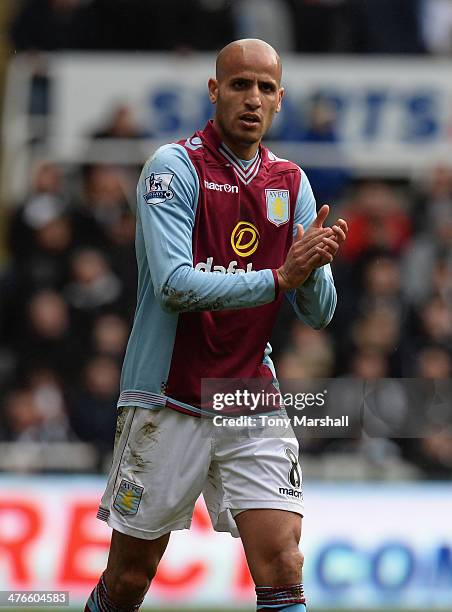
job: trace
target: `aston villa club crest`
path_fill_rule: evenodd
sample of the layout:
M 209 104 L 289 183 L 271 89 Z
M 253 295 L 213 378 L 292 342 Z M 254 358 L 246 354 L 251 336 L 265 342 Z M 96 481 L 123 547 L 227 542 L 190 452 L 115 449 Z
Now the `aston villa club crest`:
M 174 192 L 169 188 L 174 175 L 173 173 L 153 173 L 145 179 L 146 187 L 146 193 L 144 194 L 144 198 L 147 204 L 153 205 L 162 203 L 173 198 Z
M 290 211 L 290 207 L 289 190 L 281 190 L 265 189 L 266 196 L 267 218 L 272 223 L 277 226 L 283 225 L 289 221 Z
M 131 516 L 136 515 L 140 504 L 144 489 L 145 488 L 125 479 L 122 479 L 114 501 L 113 506 L 122 516 Z

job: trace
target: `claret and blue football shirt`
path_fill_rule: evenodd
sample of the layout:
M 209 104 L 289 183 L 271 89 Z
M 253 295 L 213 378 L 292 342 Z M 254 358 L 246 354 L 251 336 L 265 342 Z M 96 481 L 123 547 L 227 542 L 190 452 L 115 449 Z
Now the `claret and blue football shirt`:
M 306 231 L 316 216 L 315 200 L 306 175 L 295 163 L 278 158 L 262 145 L 252 160 L 243 163 L 221 140 L 210 121 L 204 129 L 185 141 L 161 147 L 145 164 L 137 187 L 137 215 L 136 248 L 138 267 L 138 286 L 137 307 L 124 361 L 118 406 L 135 406 L 156 409 L 166 406 L 191 415 L 201 415 L 201 378 L 273 378 L 274 370 L 269 356 L 271 349 L 268 342 L 283 296 L 279 293 L 276 269 L 283 264 L 294 237 L 296 223 L 301 223 Z M 331 320 L 336 304 L 336 293 L 329 264 L 314 271 L 301 287 L 285 294 L 300 319 L 314 328 L 322 328 Z

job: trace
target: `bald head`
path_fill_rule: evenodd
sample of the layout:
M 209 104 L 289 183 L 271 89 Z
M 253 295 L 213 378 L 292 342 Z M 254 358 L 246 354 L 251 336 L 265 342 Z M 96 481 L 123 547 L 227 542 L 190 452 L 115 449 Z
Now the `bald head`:
M 245 39 L 232 42 L 221 50 L 217 57 L 216 68 L 216 78 L 209 78 L 208 87 L 210 101 L 216 106 L 213 124 L 222 140 L 226 144 L 242 159 L 252 159 L 258 148 L 261 140 L 271 126 L 274 115 L 280 111 L 284 90 L 281 84 L 281 61 L 277 52 L 266 42 L 256 39 Z
M 259 39 L 241 39 L 230 43 L 221 50 L 218 54 L 216 62 L 216 77 L 218 81 L 221 81 L 233 72 L 243 68 L 248 69 L 255 66 L 266 65 L 274 76 L 278 83 L 280 83 L 282 74 L 282 63 L 279 55 L 273 47 L 264 41 Z

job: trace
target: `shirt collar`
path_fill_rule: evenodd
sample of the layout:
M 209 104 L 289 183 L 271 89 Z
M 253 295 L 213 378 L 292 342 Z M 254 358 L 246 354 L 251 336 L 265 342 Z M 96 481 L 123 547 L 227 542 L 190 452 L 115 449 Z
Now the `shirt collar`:
M 240 181 L 247 185 L 252 181 L 259 171 L 262 159 L 262 149 L 260 144 L 254 157 L 250 160 L 242 160 L 235 154 L 231 150 L 226 144 L 222 142 L 220 137 L 213 125 L 213 121 L 209 120 L 203 131 L 203 136 L 205 141 L 216 149 L 216 150 L 234 170 Z

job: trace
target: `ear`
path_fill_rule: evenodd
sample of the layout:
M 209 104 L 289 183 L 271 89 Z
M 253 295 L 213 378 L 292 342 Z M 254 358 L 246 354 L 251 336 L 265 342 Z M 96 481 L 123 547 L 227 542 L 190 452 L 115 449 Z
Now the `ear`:
M 218 83 L 217 79 L 211 78 L 210 78 L 208 82 L 208 86 L 209 98 L 212 104 L 216 104 L 218 96 Z
M 284 96 L 285 92 L 285 90 L 282 86 L 279 90 L 278 94 L 279 98 L 276 110 L 275 112 L 278 113 L 280 112 L 282 104 L 282 100 Z

